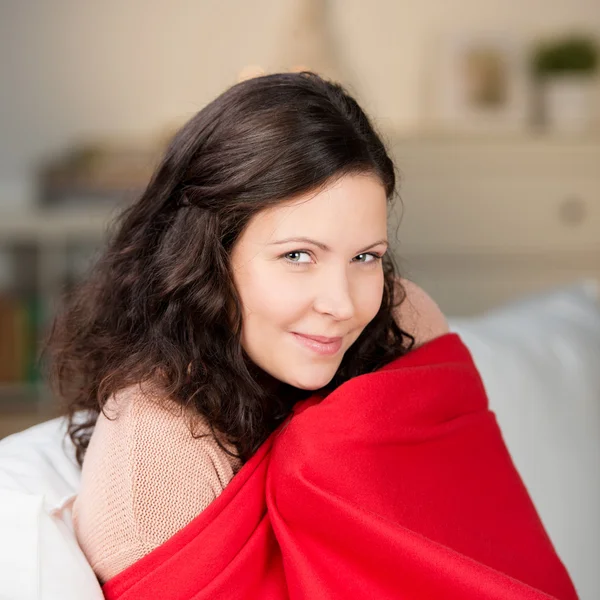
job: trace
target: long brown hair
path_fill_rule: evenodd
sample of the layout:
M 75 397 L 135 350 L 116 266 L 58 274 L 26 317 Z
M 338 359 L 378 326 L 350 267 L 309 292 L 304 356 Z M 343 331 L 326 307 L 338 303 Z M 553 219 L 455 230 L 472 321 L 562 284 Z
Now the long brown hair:
M 380 178 L 390 202 L 395 195 L 395 167 L 368 117 L 343 87 L 309 72 L 271 74 L 235 84 L 195 115 L 176 135 L 140 199 L 124 210 L 101 257 L 65 302 L 51 328 L 44 350 L 51 387 L 64 403 L 69 420 L 68 430 L 81 463 L 97 418 L 110 396 L 125 387 L 149 380 L 159 381 L 165 395 L 207 419 L 212 429 L 234 445 L 243 462 L 248 459 L 289 412 L 302 393 L 284 384 L 275 393 L 260 384 L 260 375 L 241 347 L 242 308 L 233 283 L 229 259 L 231 250 L 253 214 L 299 194 L 310 192 L 345 174 L 370 173 Z M 403 300 L 391 256 L 385 255 L 383 264 L 385 283 L 381 309 L 346 354 L 329 387 L 333 388 L 355 376 L 371 372 L 405 352 L 414 340 L 397 326 L 391 310 Z

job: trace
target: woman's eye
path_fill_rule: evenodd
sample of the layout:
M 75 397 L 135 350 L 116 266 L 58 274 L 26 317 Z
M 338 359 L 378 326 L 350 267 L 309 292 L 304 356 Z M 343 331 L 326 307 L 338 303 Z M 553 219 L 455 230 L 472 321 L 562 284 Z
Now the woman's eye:
M 362 253 L 364 254 L 360 254 L 354 259 L 358 259 L 357 262 L 367 263 L 371 263 L 377 261 L 381 259 L 381 256 L 377 255 L 373 253 Z
M 299 264 L 306 264 L 311 262 L 309 253 L 302 251 L 294 251 L 285 254 L 284 256 L 287 261 L 292 263 Z M 303 256 L 308 259 L 302 260 L 302 259 Z

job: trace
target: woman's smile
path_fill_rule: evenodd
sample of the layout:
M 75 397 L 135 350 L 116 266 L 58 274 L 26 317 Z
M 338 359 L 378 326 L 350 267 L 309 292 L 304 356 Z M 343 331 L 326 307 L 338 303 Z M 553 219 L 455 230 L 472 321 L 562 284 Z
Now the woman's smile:
M 342 347 L 343 337 L 327 338 L 320 336 L 309 336 L 293 332 L 291 333 L 295 339 L 302 347 L 306 348 L 315 353 L 325 356 L 331 356 L 337 354 Z

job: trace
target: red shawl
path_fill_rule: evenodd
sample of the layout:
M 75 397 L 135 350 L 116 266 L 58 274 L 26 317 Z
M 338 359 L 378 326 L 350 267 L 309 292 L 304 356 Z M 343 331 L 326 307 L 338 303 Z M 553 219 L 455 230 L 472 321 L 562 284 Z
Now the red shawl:
M 175 536 L 105 584 L 103 590 L 107 600 L 329 599 L 348 598 L 476 600 L 487 599 L 577 599 L 576 592 L 545 531 L 507 451 L 493 413 L 489 410 L 484 387 L 468 351 L 456 334 L 447 334 L 392 362 L 376 372 L 351 379 L 323 399 L 316 395 L 296 405 L 293 416 L 274 432 L 211 505 Z

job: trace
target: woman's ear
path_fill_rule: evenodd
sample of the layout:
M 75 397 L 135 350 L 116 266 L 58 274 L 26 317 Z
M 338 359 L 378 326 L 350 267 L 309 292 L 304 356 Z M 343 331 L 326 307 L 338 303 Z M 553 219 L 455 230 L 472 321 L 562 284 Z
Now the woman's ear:
M 409 333 L 415 337 L 415 347 L 449 332 L 449 327 L 446 318 L 434 300 L 421 288 L 415 283 L 403 278 L 398 278 L 398 283 L 403 287 L 405 298 L 400 306 L 395 309 L 394 314 L 397 323 L 405 332 Z

